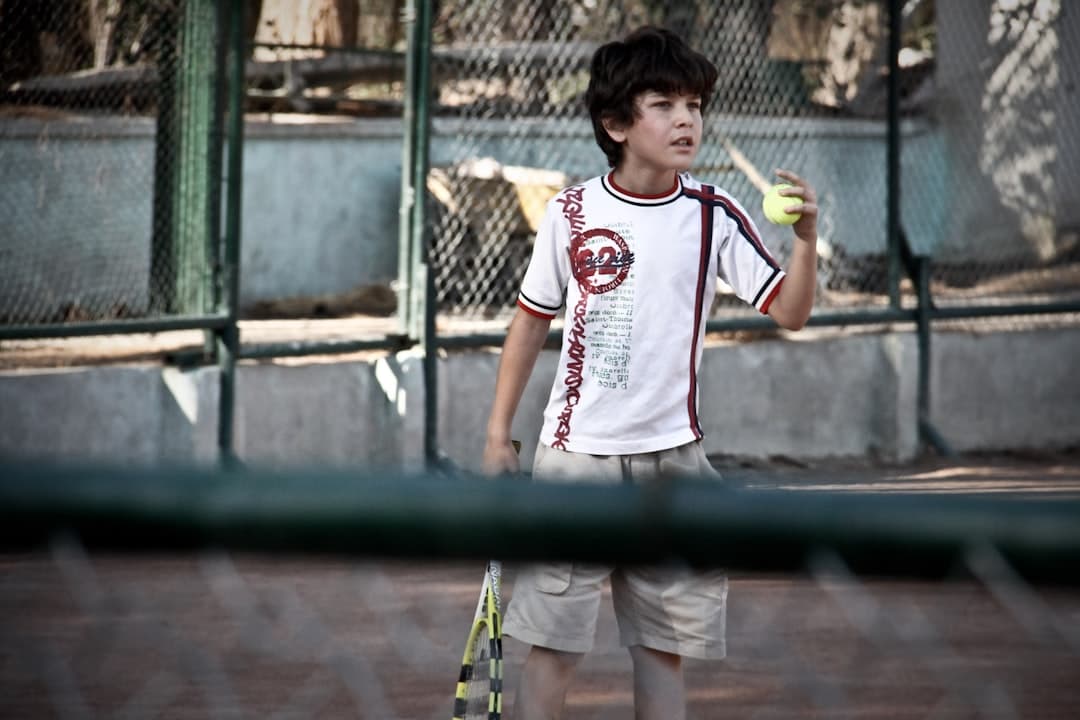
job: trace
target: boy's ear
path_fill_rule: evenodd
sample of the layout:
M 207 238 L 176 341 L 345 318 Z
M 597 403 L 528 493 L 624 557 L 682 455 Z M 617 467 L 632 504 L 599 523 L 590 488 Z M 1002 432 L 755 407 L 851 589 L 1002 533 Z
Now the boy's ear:
M 617 143 L 623 143 L 626 139 L 625 128 L 613 118 L 601 118 L 601 123 L 604 129 L 612 140 Z

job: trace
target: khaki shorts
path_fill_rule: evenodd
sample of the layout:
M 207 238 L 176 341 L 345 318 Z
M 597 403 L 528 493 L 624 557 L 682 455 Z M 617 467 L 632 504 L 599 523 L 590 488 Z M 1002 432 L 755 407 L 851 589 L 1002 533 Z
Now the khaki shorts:
M 622 646 L 642 646 L 687 657 L 716 660 L 725 656 L 727 578 L 722 571 L 700 571 L 674 564 L 657 567 L 615 567 L 567 562 L 531 564 L 519 570 L 503 626 L 506 634 L 529 644 L 569 652 L 584 653 L 592 649 L 604 583 L 609 579 Z M 594 456 L 567 452 L 539 445 L 533 465 L 533 479 L 549 482 L 596 482 L 606 484 L 659 481 L 674 476 L 721 477 L 710 465 L 699 442 L 695 442 L 660 452 L 621 456 Z

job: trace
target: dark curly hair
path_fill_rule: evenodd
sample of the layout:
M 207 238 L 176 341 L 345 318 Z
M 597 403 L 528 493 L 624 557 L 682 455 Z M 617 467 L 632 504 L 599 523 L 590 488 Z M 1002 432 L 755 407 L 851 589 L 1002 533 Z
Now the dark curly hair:
M 606 156 L 611 167 L 616 167 L 623 157 L 623 146 L 611 139 L 603 125 L 603 120 L 611 120 L 622 126 L 632 125 L 636 114 L 635 99 L 644 92 L 675 93 L 700 95 L 703 113 L 711 97 L 718 75 L 717 69 L 709 59 L 692 49 L 676 34 L 664 28 L 647 26 L 634 31 L 623 40 L 610 42 L 598 48 L 592 58 L 589 82 L 585 97 L 596 140 Z

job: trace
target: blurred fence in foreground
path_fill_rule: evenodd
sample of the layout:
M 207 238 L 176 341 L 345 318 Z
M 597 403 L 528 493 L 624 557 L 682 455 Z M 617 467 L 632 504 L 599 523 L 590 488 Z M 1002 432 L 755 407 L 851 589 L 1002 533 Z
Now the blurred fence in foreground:
M 871 717 L 886 706 L 890 717 L 965 716 L 1012 718 L 1065 716 L 1077 702 L 1080 512 L 1077 500 L 764 489 L 679 482 L 663 488 L 552 486 L 451 478 L 415 478 L 297 470 L 291 473 L 76 468 L 6 466 L 0 488 L 1 590 L 0 709 L 13 716 L 201 717 L 214 716 L 433 718 L 448 716 L 461 652 L 488 551 L 510 560 L 506 589 L 512 594 L 513 560 L 530 557 L 717 564 L 730 568 L 727 661 L 686 664 L 691 717 L 733 712 L 740 716 Z M 594 653 L 587 657 L 569 698 L 570 718 L 620 718 L 630 712 L 629 666 L 606 604 Z M 508 693 L 513 696 L 525 647 L 508 640 Z

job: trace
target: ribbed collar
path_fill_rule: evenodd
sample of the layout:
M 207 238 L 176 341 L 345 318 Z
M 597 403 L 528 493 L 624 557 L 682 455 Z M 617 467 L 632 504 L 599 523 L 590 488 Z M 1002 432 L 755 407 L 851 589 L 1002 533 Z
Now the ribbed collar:
M 644 206 L 662 205 L 671 202 L 680 196 L 682 192 L 682 183 L 679 174 L 675 174 L 675 181 L 671 189 L 660 194 L 654 195 L 646 195 L 634 193 L 618 186 L 613 179 L 613 171 L 601 178 L 603 186 L 607 192 L 618 199 L 635 205 Z

